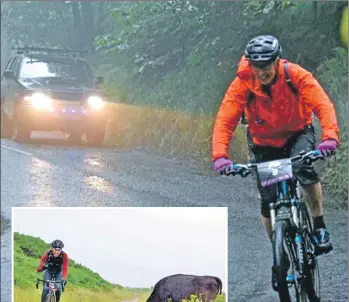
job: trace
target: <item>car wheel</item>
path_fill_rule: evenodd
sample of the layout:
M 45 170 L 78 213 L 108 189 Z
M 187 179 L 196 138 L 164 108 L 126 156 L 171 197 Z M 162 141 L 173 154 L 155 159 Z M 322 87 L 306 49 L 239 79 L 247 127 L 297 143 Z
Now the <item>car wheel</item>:
M 90 130 L 87 132 L 86 133 L 86 137 L 88 145 L 96 147 L 102 147 L 104 142 L 105 134 L 105 124 Z
M 26 142 L 30 140 L 31 132 L 31 130 L 29 126 L 21 122 L 17 119 L 15 117 L 13 124 L 12 135 L 12 139 L 17 142 L 21 143 L 22 142 Z
M 12 132 L 13 132 L 11 120 L 9 118 L 5 113 L 1 111 L 1 137 L 4 138 L 11 138 L 12 136 Z

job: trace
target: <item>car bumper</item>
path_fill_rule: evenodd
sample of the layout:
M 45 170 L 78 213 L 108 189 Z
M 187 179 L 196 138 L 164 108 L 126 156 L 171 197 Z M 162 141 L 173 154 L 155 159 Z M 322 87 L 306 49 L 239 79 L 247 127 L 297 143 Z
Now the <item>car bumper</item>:
M 17 109 L 17 115 L 23 124 L 29 125 L 31 130 L 52 131 L 60 131 L 65 132 L 85 130 L 104 124 L 106 115 L 104 110 L 99 111 L 86 109 L 80 106 L 61 106 L 44 110 L 45 109 L 37 109 L 31 106 L 22 106 Z

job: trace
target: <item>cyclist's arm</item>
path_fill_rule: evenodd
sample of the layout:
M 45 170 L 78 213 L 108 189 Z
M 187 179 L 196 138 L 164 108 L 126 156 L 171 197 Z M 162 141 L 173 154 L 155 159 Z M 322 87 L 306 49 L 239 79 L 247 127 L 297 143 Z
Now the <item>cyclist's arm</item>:
M 335 139 L 339 145 L 339 129 L 334 106 L 332 102 L 323 89 L 319 83 L 312 74 L 298 65 L 294 65 L 290 67 L 293 67 L 296 72 L 296 81 L 299 92 L 302 99 L 305 103 L 306 107 L 311 108 L 314 113 L 319 119 L 321 125 L 322 131 L 322 140 L 329 139 Z
M 69 260 L 68 256 L 64 251 L 63 258 L 63 271 L 62 275 L 64 280 L 66 280 L 68 276 L 68 272 Z
M 248 89 L 243 85 L 237 76 L 232 82 L 228 88 L 226 92 L 221 105 L 217 114 L 216 120 L 214 126 L 212 138 L 212 161 L 220 157 L 228 157 L 228 149 L 230 141 L 235 130 L 238 124 L 247 101 L 248 95 Z
M 48 252 L 45 252 L 41 258 L 40 262 L 37 268 L 37 272 L 42 272 L 43 270 L 43 268 L 48 258 Z

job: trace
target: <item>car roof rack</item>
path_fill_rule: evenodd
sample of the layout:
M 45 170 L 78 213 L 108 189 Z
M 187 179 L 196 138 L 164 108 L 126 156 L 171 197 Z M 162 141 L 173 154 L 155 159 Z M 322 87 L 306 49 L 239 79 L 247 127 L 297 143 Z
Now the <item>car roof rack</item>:
M 78 50 L 66 49 L 46 48 L 33 47 L 29 47 L 25 46 L 27 47 L 12 47 L 13 50 L 16 50 L 17 54 L 25 54 L 27 55 L 35 53 L 48 54 L 52 54 L 54 53 L 59 54 L 65 56 L 80 57 L 83 53 L 87 53 L 87 51 L 85 50 Z

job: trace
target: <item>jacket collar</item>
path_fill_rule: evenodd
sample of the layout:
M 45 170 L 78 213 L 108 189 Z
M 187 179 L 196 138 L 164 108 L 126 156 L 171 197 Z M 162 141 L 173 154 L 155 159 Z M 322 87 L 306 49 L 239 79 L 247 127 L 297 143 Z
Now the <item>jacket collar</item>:
M 243 56 L 240 60 L 238 67 L 237 74 L 237 76 L 243 83 L 248 89 L 256 95 L 263 96 L 265 96 L 262 85 L 253 73 L 253 72 L 248 60 Z M 284 78 L 284 72 L 283 63 L 287 61 L 283 59 L 278 60 L 278 65 L 277 78 L 274 84 L 275 85 L 280 79 Z

